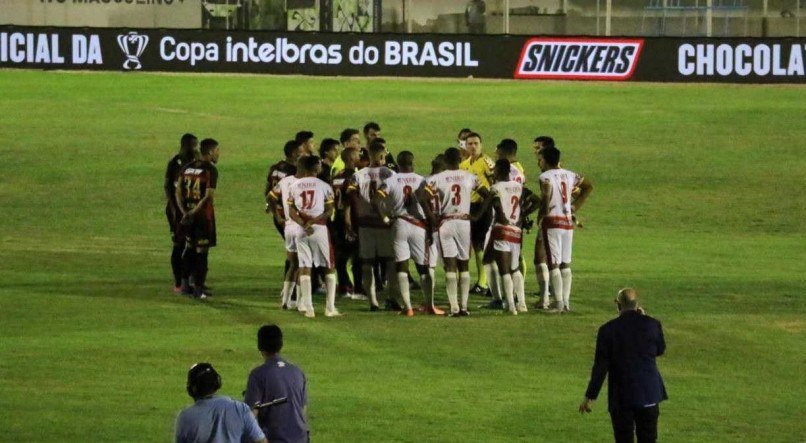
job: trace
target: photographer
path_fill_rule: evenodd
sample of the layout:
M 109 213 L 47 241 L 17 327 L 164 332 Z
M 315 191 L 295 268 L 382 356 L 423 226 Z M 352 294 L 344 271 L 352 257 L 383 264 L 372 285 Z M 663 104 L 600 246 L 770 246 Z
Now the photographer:
M 215 395 L 222 385 L 220 376 L 209 363 L 197 363 L 189 369 L 187 380 L 187 392 L 195 400 L 195 404 L 185 409 L 179 414 L 176 424 L 175 442 L 180 443 L 211 442 L 221 443 L 230 442 L 251 442 L 268 443 L 257 422 L 246 404 L 227 397 Z

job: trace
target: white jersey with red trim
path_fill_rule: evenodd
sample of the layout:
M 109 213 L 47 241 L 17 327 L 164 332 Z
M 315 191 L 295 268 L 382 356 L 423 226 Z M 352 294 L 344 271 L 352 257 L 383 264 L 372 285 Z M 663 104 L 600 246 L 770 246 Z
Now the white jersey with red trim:
M 501 208 L 504 215 L 511 225 L 516 225 L 520 219 L 521 207 L 521 198 L 523 191 L 523 185 L 514 180 L 506 182 L 498 182 L 493 185 L 490 190 L 491 194 L 500 200 Z
M 281 179 L 274 187 L 271 192 L 274 198 L 282 202 L 283 215 L 286 219 L 286 223 L 297 224 L 289 216 L 289 207 L 288 202 L 290 194 L 290 187 L 299 179 L 293 175 L 288 175 Z
M 425 220 L 424 212 L 416 198 L 415 192 L 425 187 L 424 177 L 412 172 L 413 173 L 399 173 L 395 174 L 384 181 L 379 190 L 386 194 L 392 205 L 392 209 L 395 216 L 400 217 L 410 217 L 419 220 Z
M 550 196 L 542 196 L 549 199 L 549 209 L 548 213 L 543 220 L 543 226 L 547 229 L 573 229 L 572 215 L 571 211 L 572 197 L 572 190 L 583 181 L 584 178 L 572 171 L 559 168 L 548 170 L 542 173 L 539 178 L 541 185 L 546 184 L 550 185 Z
M 333 191 L 331 186 L 325 182 L 315 177 L 305 177 L 297 180 L 290 186 L 288 202 L 289 205 L 293 204 L 303 217 L 314 218 L 320 216 L 325 210 L 326 204 L 333 203 L 334 199 Z
M 510 168 L 510 180 L 517 182 L 523 185 L 526 184 L 526 177 L 523 171 L 517 167 L 515 162 L 512 162 Z
M 429 178 L 427 190 L 433 196 L 438 196 L 439 202 L 439 212 L 442 218 L 456 218 L 470 216 L 471 196 L 472 192 L 477 190 L 481 185 L 480 181 L 477 176 L 467 171 L 458 169 L 456 170 L 447 170 L 434 175 Z
M 378 167 L 367 167 L 360 170 L 355 173 L 348 187 L 348 192 L 357 192 L 359 197 L 358 200 L 357 214 L 359 218 L 359 225 L 365 225 L 374 221 L 380 221 L 380 216 L 371 204 L 371 200 L 377 191 L 387 179 L 396 173 L 383 165 Z

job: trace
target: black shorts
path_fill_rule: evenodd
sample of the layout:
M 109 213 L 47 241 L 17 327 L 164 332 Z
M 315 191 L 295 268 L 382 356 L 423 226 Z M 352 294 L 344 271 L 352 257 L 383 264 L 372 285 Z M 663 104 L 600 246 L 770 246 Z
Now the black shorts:
M 197 214 L 189 225 L 185 226 L 186 230 L 186 239 L 188 246 L 198 248 L 207 248 L 216 246 L 216 228 L 214 215 L 208 216 L 201 214 Z
M 482 244 L 484 241 L 493 221 L 492 209 L 491 207 L 476 221 L 471 223 L 471 242 L 475 245 Z M 471 203 L 471 213 L 475 213 L 482 204 L 482 202 L 475 203 Z
M 184 240 L 183 227 L 180 222 L 181 220 L 181 212 L 172 203 L 168 203 L 165 209 L 165 213 L 171 235 L 171 238 L 174 243 L 180 243 Z

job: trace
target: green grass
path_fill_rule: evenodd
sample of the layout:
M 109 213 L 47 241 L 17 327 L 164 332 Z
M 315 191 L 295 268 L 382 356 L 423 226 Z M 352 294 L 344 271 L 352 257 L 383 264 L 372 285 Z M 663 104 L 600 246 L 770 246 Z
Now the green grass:
M 254 335 L 261 323 L 278 322 L 286 333 L 285 356 L 302 367 L 308 376 L 313 441 L 366 442 L 405 441 L 606 441 L 611 437 L 604 390 L 590 417 L 575 412 L 587 384 L 597 327 L 615 315 L 612 300 L 617 289 L 630 284 L 641 290 L 647 309 L 664 323 L 669 351 L 658 361 L 671 398 L 661 407 L 661 441 L 805 441 L 806 287 L 806 202 L 803 198 L 806 92 L 802 87 L 338 79 L 283 77 L 0 71 L 0 153 L 3 159 L 0 198 L 0 441 L 165 441 L 171 439 L 176 413 L 191 402 L 183 390 L 186 370 L 195 361 L 210 360 L 224 376 L 223 394 L 239 397 L 249 371 L 260 362 Z M 450 145 L 460 127 L 470 126 L 484 135 L 488 151 L 500 137 L 517 138 L 531 183 L 538 169 L 528 143 L 536 134 L 553 134 L 564 153 L 563 164 L 588 176 L 597 187 L 581 215 L 587 226 L 575 238 L 574 314 L 560 317 L 532 313 L 514 318 L 477 311 L 471 319 L 401 318 L 387 313 L 369 314 L 362 302 L 339 302 L 344 318 L 310 320 L 277 309 L 282 259 L 281 244 L 263 209 L 261 193 L 268 165 L 278 160 L 283 142 L 299 129 L 311 128 L 319 139 L 373 119 L 380 122 L 391 151 L 412 150 L 422 168 L 433 154 Z M 162 173 L 185 131 L 221 140 L 220 180 L 216 203 L 220 245 L 210 253 L 210 279 L 217 296 L 203 304 L 170 293 L 169 240 L 163 214 Z M 534 273 L 530 268 L 527 291 L 535 291 Z

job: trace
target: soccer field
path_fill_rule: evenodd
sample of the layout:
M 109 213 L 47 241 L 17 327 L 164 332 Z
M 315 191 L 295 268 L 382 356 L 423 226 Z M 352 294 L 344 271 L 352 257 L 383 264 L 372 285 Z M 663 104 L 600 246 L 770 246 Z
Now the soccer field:
M 211 361 L 223 376 L 223 394 L 240 398 L 249 371 L 262 362 L 254 339 L 259 325 L 275 322 L 285 330 L 284 356 L 307 372 L 313 442 L 609 441 L 611 437 L 605 388 L 589 416 L 577 413 L 589 377 L 597 327 L 615 315 L 613 298 L 620 286 L 637 286 L 649 313 L 663 322 L 668 349 L 658 362 L 671 398 L 661 406 L 660 441 L 805 441 L 806 351 L 806 200 L 802 194 L 806 176 L 806 87 L 574 83 L 463 80 L 459 81 L 242 76 L 0 71 L 0 153 L 4 159 L 0 198 L 0 441 L 170 441 L 177 412 L 191 403 L 184 386 L 188 367 L 196 361 Z M 281 158 L 283 143 L 300 129 L 312 129 L 318 140 L 378 120 L 391 151 L 413 150 L 421 174 L 434 154 L 453 144 L 458 129 L 468 126 L 482 134 L 488 154 L 502 137 L 515 138 L 531 184 L 539 171 L 530 147 L 534 135 L 552 134 L 563 153 L 563 164 L 593 180 L 596 189 L 579 215 L 586 225 L 575 236 L 573 314 L 557 316 L 534 312 L 515 317 L 474 309 L 470 318 L 401 317 L 388 312 L 370 313 L 364 301 L 336 301 L 345 317 L 307 319 L 278 309 L 283 259 L 282 243 L 262 207 L 266 168 Z M 201 302 L 173 295 L 162 187 L 164 168 L 184 131 L 221 141 L 216 211 L 219 246 L 211 250 L 209 282 L 216 289 L 214 298 Z M 527 275 L 527 293 L 537 291 L 533 265 Z M 437 300 L 445 301 L 443 280 L 439 276 Z M 527 237 L 526 256 L 531 257 L 534 232 Z M 471 298 L 471 310 L 487 299 Z M 314 302 L 322 313 L 322 296 Z

